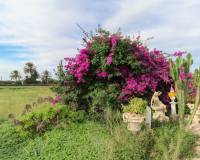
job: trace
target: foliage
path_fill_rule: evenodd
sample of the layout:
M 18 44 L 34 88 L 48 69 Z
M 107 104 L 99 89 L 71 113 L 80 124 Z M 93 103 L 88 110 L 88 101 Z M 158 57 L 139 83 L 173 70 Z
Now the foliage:
M 39 78 L 39 74 L 37 70 L 35 65 L 31 62 L 27 62 L 25 65 L 24 69 L 24 73 L 26 74 L 24 82 L 24 84 L 31 84 L 40 83 L 36 80 Z
M 154 130 L 150 131 L 145 130 L 137 134 L 132 134 L 126 129 L 124 125 L 118 122 L 113 124 L 112 128 L 112 132 L 109 131 L 106 125 L 90 121 L 86 121 L 82 124 L 78 123 L 72 123 L 68 125 L 68 127 L 60 129 L 56 128 L 46 132 L 42 135 L 33 138 L 25 137 L 27 138 L 20 137 L 13 126 L 9 122 L 5 121 L 0 125 L 0 159 L 5 160 L 14 160 L 18 159 L 22 160 L 31 159 L 55 159 L 60 160 L 64 159 L 75 160 L 79 159 L 98 160 L 111 160 L 115 159 L 126 160 L 150 160 L 163 159 L 163 151 L 161 144 L 166 148 L 168 156 L 172 153 L 170 149 L 177 135 L 178 129 L 175 125 L 166 124 L 162 124 L 162 126 L 154 128 Z M 196 140 L 196 136 L 184 131 L 185 136 L 184 142 L 181 146 L 181 152 L 180 159 L 186 159 L 192 156 L 192 149 Z
M 84 112 L 80 111 L 74 111 L 70 110 L 67 106 L 60 104 L 53 105 L 55 106 L 48 105 L 40 107 L 18 118 L 17 121 L 19 122 L 17 125 L 17 129 L 20 133 L 22 136 L 31 135 L 32 135 L 37 132 L 42 133 L 49 129 L 51 129 L 52 126 L 58 126 L 64 123 L 64 124 L 68 124 L 70 122 L 82 122 L 84 119 Z
M 138 114 L 144 114 L 146 108 L 148 104 L 146 100 L 144 100 L 141 98 L 134 97 L 134 98 L 129 101 L 128 105 L 123 105 L 123 112 L 135 113 Z
M 20 84 L 21 80 L 20 82 L 21 76 L 18 70 L 13 70 L 10 75 L 11 80 L 15 80 L 16 85 L 17 84 Z
M 200 68 L 198 69 L 196 69 L 194 75 L 194 83 L 197 89 L 196 90 L 196 94 L 195 98 L 194 109 L 191 116 L 188 124 L 191 124 L 194 117 L 197 111 L 200 104 Z
M 42 82 L 42 83 L 47 84 L 49 84 L 51 81 L 51 75 L 49 71 L 48 70 L 44 70 L 41 76 Z
M 158 89 L 164 93 L 163 100 L 167 101 L 166 94 L 169 88 L 170 81 L 169 70 L 169 63 L 162 53 L 162 52 L 156 49 L 152 50 L 143 45 L 139 38 L 134 39 L 124 36 L 119 32 L 112 34 L 99 28 L 95 34 L 88 35 L 82 39 L 84 39 L 84 48 L 79 50 L 79 54 L 74 58 L 65 58 L 66 62 L 65 69 L 66 74 L 65 78 L 57 89 L 53 89 L 62 94 L 67 103 L 76 103 L 78 107 L 82 107 L 88 111 L 102 111 L 107 107 L 120 108 L 122 103 L 128 102 L 133 96 L 150 98 L 153 92 Z

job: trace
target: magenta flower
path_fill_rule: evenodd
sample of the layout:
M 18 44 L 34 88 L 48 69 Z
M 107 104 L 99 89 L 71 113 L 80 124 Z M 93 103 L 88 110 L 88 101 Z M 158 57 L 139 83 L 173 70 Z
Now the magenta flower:
M 193 84 L 191 83 L 189 83 L 188 86 L 189 89 L 193 89 Z
M 192 79 L 193 76 L 191 72 L 190 71 L 187 75 L 188 80 L 189 79 Z
M 176 53 L 175 51 L 173 55 L 177 57 L 180 57 L 184 55 L 185 54 L 187 53 L 183 51 L 176 51 Z
M 113 60 L 112 56 L 114 55 L 111 53 L 110 53 L 107 58 L 107 64 L 111 65 Z
M 160 51 L 155 48 L 154 49 L 153 51 L 155 55 L 159 55 L 160 53 Z M 159 59 L 159 58 L 158 57 L 158 59 Z
M 181 67 L 180 71 L 180 75 L 179 76 L 181 81 L 184 81 L 185 79 L 185 74 L 184 67 Z
M 69 71 L 69 72 L 66 73 L 73 75 L 77 80 L 77 83 L 83 83 L 85 82 L 84 77 L 87 73 L 88 72 L 90 67 L 89 52 L 87 49 L 81 49 L 79 54 L 74 58 L 73 59 L 67 58 L 64 59 L 67 61 L 67 65 L 65 65 L 65 69 Z
M 102 72 L 97 72 L 97 76 L 102 77 L 100 78 L 104 78 L 108 77 L 108 73 L 104 71 L 100 71 Z
M 51 104 L 54 105 L 62 101 L 61 97 L 62 96 L 58 95 L 53 99 L 51 100 Z
M 111 42 L 112 46 L 114 46 L 118 43 L 117 42 L 118 39 L 116 35 L 112 35 L 111 38 Z
M 80 54 L 83 54 L 88 55 L 89 53 L 87 49 L 81 49 L 80 52 Z

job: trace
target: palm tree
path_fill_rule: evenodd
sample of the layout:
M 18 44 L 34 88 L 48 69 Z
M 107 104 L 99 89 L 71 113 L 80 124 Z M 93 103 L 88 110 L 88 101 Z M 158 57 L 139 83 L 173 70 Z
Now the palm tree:
M 13 70 L 10 75 L 11 79 L 11 80 L 15 80 L 17 83 L 18 79 L 20 82 L 21 76 L 18 70 Z
M 29 79 L 30 78 L 32 74 L 36 71 L 36 69 L 35 65 L 31 62 L 27 62 L 25 65 L 24 70 L 24 72 L 27 76 L 28 74 Z
M 49 80 L 51 77 L 50 72 L 48 70 L 44 70 L 42 74 L 42 81 L 44 81 L 47 85 L 49 81 Z

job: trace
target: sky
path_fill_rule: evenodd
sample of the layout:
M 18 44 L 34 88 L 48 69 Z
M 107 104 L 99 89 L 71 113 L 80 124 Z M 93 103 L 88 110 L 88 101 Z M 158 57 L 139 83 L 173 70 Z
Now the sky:
M 9 79 L 10 71 L 17 69 L 22 72 L 25 63 L 29 61 L 35 64 L 40 73 L 46 69 L 52 71 L 63 58 L 68 57 L 74 57 L 77 53 L 77 48 L 81 48 L 82 41 L 81 39 L 83 35 L 81 30 L 77 26 L 78 23 L 86 31 L 94 30 L 99 24 L 103 28 L 115 33 L 120 28 L 123 34 L 132 36 L 140 33 L 143 39 L 154 37 L 148 43 L 148 47 L 158 49 L 168 53 L 172 53 L 178 50 L 187 51 L 193 54 L 194 62 L 193 68 L 200 66 L 200 23 L 199 19 L 200 11 L 200 0 L 0 0 L 0 79 Z

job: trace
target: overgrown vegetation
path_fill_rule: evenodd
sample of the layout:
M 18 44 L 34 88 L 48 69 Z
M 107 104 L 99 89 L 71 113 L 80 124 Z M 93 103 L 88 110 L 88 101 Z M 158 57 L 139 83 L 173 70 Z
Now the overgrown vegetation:
M 70 123 L 66 128 L 54 128 L 41 135 L 38 135 L 33 138 L 19 136 L 15 129 L 10 122 L 5 121 L 0 124 L 0 159 L 5 160 L 14 160 L 18 159 L 23 160 L 28 159 L 55 159 L 60 160 L 64 159 L 75 160 L 79 159 L 88 160 L 148 160 L 163 159 L 170 160 L 170 158 L 174 153 L 175 148 L 172 143 L 176 143 L 177 137 L 177 133 L 180 132 L 176 124 L 159 124 L 159 126 L 155 124 L 153 130 L 143 130 L 137 134 L 133 134 L 127 130 L 125 125 L 116 119 L 116 117 L 111 117 L 113 114 L 106 113 L 105 119 L 107 119 L 105 124 L 92 121 L 86 121 L 80 124 L 78 123 Z M 186 159 L 186 157 L 191 157 L 193 154 L 192 149 L 197 139 L 193 134 L 185 131 L 181 131 L 184 135 L 184 142 L 181 146 L 181 150 L 180 159 Z
M 38 133 L 43 133 L 53 127 L 63 127 L 63 125 L 67 125 L 71 122 L 79 122 L 79 123 L 84 121 L 84 111 L 73 111 L 67 106 L 60 104 L 53 105 L 47 104 L 42 106 L 41 106 L 30 112 L 29 112 L 26 114 L 17 119 L 17 125 L 16 123 L 17 129 L 22 136 L 32 135 L 32 136 Z

